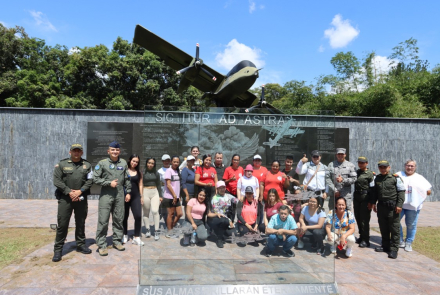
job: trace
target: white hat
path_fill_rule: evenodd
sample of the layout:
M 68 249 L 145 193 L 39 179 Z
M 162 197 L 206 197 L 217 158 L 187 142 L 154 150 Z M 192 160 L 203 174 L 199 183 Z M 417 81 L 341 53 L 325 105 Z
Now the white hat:
M 168 154 L 164 154 L 162 157 L 162 161 L 169 160 L 171 159 L 169 155 Z
M 253 158 L 255 160 L 256 159 L 260 159 L 261 160 L 262 159 L 260 155 L 256 154 Z
M 188 161 L 193 160 L 195 160 L 195 157 L 191 155 L 189 155 L 186 160 Z

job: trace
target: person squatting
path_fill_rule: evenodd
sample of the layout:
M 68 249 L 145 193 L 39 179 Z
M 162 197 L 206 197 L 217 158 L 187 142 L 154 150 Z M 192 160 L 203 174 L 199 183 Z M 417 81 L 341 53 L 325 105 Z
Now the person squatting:
M 240 164 L 240 155 L 233 154 L 230 165 L 224 164 L 222 153 L 199 155 L 199 147 L 191 146 L 191 154 L 181 162 L 180 157 L 165 154 L 161 157 L 162 167 L 158 168 L 153 157 L 145 159 L 145 169 L 141 171 L 141 158 L 134 154 L 126 161 L 120 157 L 121 145 L 115 141 L 108 145 L 108 158 L 100 160 L 94 168 L 88 161 L 82 158 L 83 146 L 76 143 L 70 146 L 69 157 L 56 163 L 53 175 L 53 181 L 56 188 L 55 195 L 58 200 L 58 221 L 52 261 L 60 262 L 72 212 L 75 214 L 75 228 L 76 251 L 85 254 L 92 252 L 85 243 L 85 223 L 88 207 L 87 197 L 93 183 L 101 187 L 96 235 L 99 256 L 108 256 L 107 234 L 110 215 L 112 216 L 112 248 L 122 252 L 130 238 L 128 234 L 128 220 L 130 209 L 134 218 L 134 233 L 131 238 L 133 244 L 143 246 L 145 240 L 153 236 L 156 243 L 163 234 L 167 239 L 178 238 L 178 233 L 186 223 L 183 245 L 205 246 L 207 241 L 215 243 L 218 248 L 223 248 L 226 242 L 235 243 L 240 247 L 261 243 L 265 246 L 264 256 L 270 257 L 276 252 L 287 257 L 295 257 L 293 249 L 302 250 L 308 245 L 316 254 L 323 256 L 327 253 L 340 253 L 351 259 L 353 255 L 353 247 L 357 243 L 361 249 L 370 247 L 370 220 L 372 211 L 377 212 L 382 241 L 381 246 L 375 248 L 375 252 L 386 252 L 389 258 L 396 259 L 399 247 L 410 253 L 415 238 L 417 221 L 423 202 L 431 192 L 432 185 L 422 176 L 416 173 L 416 161 L 411 159 L 405 162 L 404 170 L 394 174 L 390 174 L 391 166 L 387 160 L 378 161 L 379 175 L 368 169 L 368 159 L 362 156 L 357 159 L 358 169 L 346 159 L 346 149 L 336 148 L 336 160 L 326 165 L 321 162 L 322 154 L 316 150 L 310 152 L 311 160 L 305 155 L 295 165 L 293 157 L 287 156 L 284 163 L 284 169 L 280 170 L 281 162 L 275 159 L 268 168 L 262 166 L 262 156 L 255 154 L 252 163 L 243 168 Z M 407 227 L 406 240 L 399 222 L 404 216 Z M 158 228 L 162 217 L 166 228 Z M 143 220 L 145 228 L 143 237 L 141 231 Z M 357 224 L 359 237 L 354 237 Z M 328 202 L 328 213 L 324 207 L 324 202 Z M 154 221 L 150 226 L 150 212 Z M 305 175 L 301 184 L 299 175 Z

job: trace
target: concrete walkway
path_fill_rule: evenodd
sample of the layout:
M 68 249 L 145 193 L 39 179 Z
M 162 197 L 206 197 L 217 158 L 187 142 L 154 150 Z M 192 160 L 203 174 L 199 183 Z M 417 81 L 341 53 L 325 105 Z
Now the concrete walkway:
M 63 260 L 58 263 L 51 262 L 53 251 L 53 244 L 47 245 L 26 256 L 21 262 L 9 265 L 0 271 L 0 294 L 135 294 L 140 278 L 139 269 L 141 253 L 140 247 L 128 243 L 124 252 L 109 249 L 109 257 L 100 257 L 96 251 L 97 247 L 94 241 L 97 219 L 97 201 L 89 201 L 89 213 L 86 223 L 87 243 L 94 252 L 88 256 L 75 252 L 74 231 L 69 232 L 63 254 Z M 386 254 L 374 252 L 373 248 L 380 244 L 380 235 L 372 230 L 372 247 L 367 249 L 355 248 L 351 259 L 347 259 L 341 254 L 335 258 L 335 276 L 340 294 L 439 294 L 440 278 L 440 264 L 414 251 L 409 253 L 400 249 L 398 260 L 388 259 Z M 10 200 L 0 199 L 0 229 L 10 227 L 38 227 L 49 228 L 50 223 L 56 223 L 57 204 L 56 200 Z M 419 218 L 419 226 L 440 226 L 440 219 L 437 214 L 440 210 L 440 202 L 425 204 Z M 142 250 L 154 249 L 172 251 L 184 256 L 184 248 L 162 236 L 160 241 L 156 242 L 151 239 L 142 238 L 146 243 Z M 212 254 L 224 255 L 231 250 L 237 252 L 239 248 L 235 245 L 225 245 L 225 249 L 217 249 L 213 243 L 208 241 L 206 249 L 218 252 Z M 260 260 L 262 248 L 246 246 L 246 259 L 253 257 Z M 290 258 L 293 263 L 308 258 L 306 251 L 295 250 L 296 257 Z M 377 218 L 373 216 L 371 226 L 378 227 Z M 133 221 L 130 217 L 129 228 L 133 229 Z M 254 256 L 249 256 L 250 251 L 255 252 Z M 333 276 L 331 271 L 326 277 Z

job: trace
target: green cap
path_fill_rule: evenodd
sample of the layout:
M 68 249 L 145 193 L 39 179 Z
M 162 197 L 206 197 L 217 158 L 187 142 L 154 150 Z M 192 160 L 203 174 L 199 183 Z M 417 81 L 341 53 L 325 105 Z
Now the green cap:
M 71 151 L 75 149 L 80 149 L 82 152 L 83 148 L 82 145 L 77 143 L 76 144 L 72 144 L 70 148 Z
M 389 162 L 385 160 L 382 160 L 378 162 L 378 166 L 390 166 Z
M 367 157 L 361 156 L 362 157 L 358 157 L 358 162 L 368 162 L 368 161 Z

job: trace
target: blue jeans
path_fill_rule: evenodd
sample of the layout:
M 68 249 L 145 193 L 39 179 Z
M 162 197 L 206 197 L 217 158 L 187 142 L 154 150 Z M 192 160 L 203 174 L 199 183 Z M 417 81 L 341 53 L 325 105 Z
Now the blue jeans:
M 420 211 L 421 210 L 415 210 L 403 209 L 402 207 L 402 210 L 400 214 L 400 220 L 402 219 L 404 215 L 406 215 L 405 219 L 405 223 L 407 228 L 406 241 L 408 243 L 412 243 L 414 240 L 416 234 L 417 226 L 417 222 Z M 400 227 L 400 241 L 403 242 L 403 232 L 401 224 Z
M 297 238 L 295 235 L 291 235 L 287 237 L 285 241 L 283 241 L 283 239 L 278 238 L 276 234 L 270 234 L 268 238 L 268 240 L 267 245 L 268 251 L 272 253 L 275 249 L 275 247 L 282 245 L 284 251 L 290 250 L 295 244 L 297 242 Z

